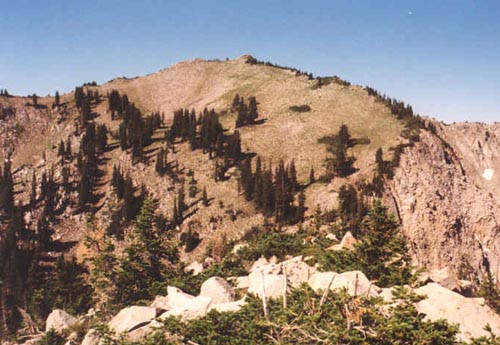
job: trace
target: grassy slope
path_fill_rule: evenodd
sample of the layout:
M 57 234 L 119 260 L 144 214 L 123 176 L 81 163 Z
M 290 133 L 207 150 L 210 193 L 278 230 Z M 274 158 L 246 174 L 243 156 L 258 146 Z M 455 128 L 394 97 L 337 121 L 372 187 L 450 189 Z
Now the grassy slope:
M 376 149 L 381 146 L 386 152 L 400 141 L 401 123 L 392 116 L 387 108 L 368 95 L 362 88 L 354 86 L 348 87 L 333 83 L 318 89 L 313 87 L 317 82 L 304 76 L 295 76 L 294 72 L 267 66 L 246 64 L 244 58 L 227 61 L 208 61 L 196 60 L 180 63 L 154 74 L 139 78 L 129 79 L 117 79 L 105 84 L 101 88 L 104 93 L 114 88 L 127 94 L 130 100 L 146 111 L 162 111 L 169 119 L 174 110 L 181 107 L 194 108 L 198 111 L 205 107 L 213 107 L 221 113 L 228 109 L 235 94 L 238 93 L 246 98 L 252 95 L 257 97 L 261 118 L 265 119 L 265 124 L 241 128 L 243 149 L 259 154 L 267 163 L 270 159 L 275 165 L 280 158 L 288 161 L 295 158 L 300 180 L 306 182 L 310 167 L 314 167 L 318 176 L 324 172 L 323 162 L 326 155 L 325 146 L 317 142 L 318 138 L 335 133 L 341 124 L 347 124 L 354 138 L 370 138 L 371 144 L 355 147 L 352 152 L 357 159 L 355 166 L 360 170 L 350 180 L 368 177 L 371 173 Z M 333 182 L 329 188 L 313 186 L 308 193 L 308 203 L 311 207 L 318 203 L 327 207 L 334 201 L 329 192 L 346 181 L 339 180 Z M 294 113 L 289 110 L 290 105 L 309 104 L 312 110 L 306 113 Z M 235 114 L 228 113 L 221 118 L 225 128 L 234 128 Z
M 375 150 L 382 146 L 385 152 L 398 143 L 402 124 L 393 117 L 388 109 L 366 93 L 362 88 L 353 86 L 348 87 L 333 83 L 319 88 L 314 88 L 316 81 L 299 76 L 290 71 L 262 65 L 249 65 L 241 58 L 224 62 L 195 60 L 178 64 L 154 74 L 134 79 L 116 79 L 99 87 L 102 95 L 114 88 L 125 94 L 145 112 L 161 110 L 169 120 L 175 109 L 182 107 L 194 108 L 199 111 L 206 107 L 213 107 L 220 112 L 228 110 L 234 95 L 238 93 L 246 98 L 255 94 L 259 103 L 260 117 L 266 120 L 263 124 L 241 129 L 243 150 L 259 154 L 265 162 L 272 161 L 275 165 L 280 158 L 288 161 L 295 158 L 300 182 L 306 182 L 310 167 L 314 167 L 317 177 L 324 172 L 323 161 L 326 156 L 325 145 L 317 143 L 319 138 L 335 133 L 341 124 L 347 124 L 354 138 L 370 138 L 371 144 L 355 147 L 352 151 L 357 160 L 355 164 L 359 171 L 348 179 L 350 183 L 370 176 L 373 169 Z M 213 179 L 214 163 L 199 151 L 191 152 L 186 145 L 177 145 L 177 155 L 169 154 L 169 161 L 178 160 L 185 173 L 191 168 L 195 170 L 199 188 L 207 187 L 209 197 L 213 198 L 210 206 L 205 208 L 196 202 L 201 195 L 187 200 L 197 212 L 183 224 L 185 230 L 191 223 L 193 229 L 199 231 L 205 239 L 195 255 L 202 253 L 209 242 L 226 234 L 230 238 L 237 238 L 253 225 L 261 223 L 263 219 L 248 202 L 238 195 L 236 178 L 232 178 L 225 182 L 215 183 Z M 161 178 L 155 175 L 153 161 L 148 167 L 141 164 L 132 167 L 129 155 L 116 148 L 105 154 L 106 164 L 103 169 L 106 173 L 101 181 L 104 185 L 98 189 L 104 196 L 98 205 L 106 205 L 111 195 L 107 187 L 113 164 L 121 165 L 125 172 L 129 172 L 136 183 L 144 183 L 159 201 L 159 211 L 170 218 L 174 198 L 178 185 L 174 185 L 167 177 Z M 71 127 L 76 114 L 71 113 L 63 124 L 57 125 L 52 120 L 52 135 L 19 148 L 17 156 L 25 158 L 40 143 L 46 151 L 48 163 L 45 168 L 56 161 L 57 143 L 72 134 Z M 316 183 L 305 190 L 310 215 L 318 203 L 323 208 L 331 208 L 336 202 L 336 189 L 348 180 L 336 179 L 328 185 Z M 84 218 L 78 216 L 64 221 L 60 225 L 64 238 L 76 240 L 87 231 Z M 118 127 L 118 121 L 111 122 L 107 109 L 107 102 L 102 102 L 94 109 L 99 115 L 95 121 L 106 123 L 113 131 Z M 235 114 L 227 113 L 221 119 L 226 129 L 234 130 Z M 312 110 L 306 113 L 295 113 L 288 110 L 291 105 L 309 104 Z M 104 206 L 97 216 L 101 230 L 108 217 Z M 233 222 L 227 213 L 229 209 L 244 214 Z M 212 216 L 218 220 L 213 231 L 209 231 L 208 221 Z M 155 143 L 146 149 L 152 157 L 160 144 Z M 62 101 L 72 103 L 72 95 L 64 95 Z M 78 138 L 73 138 L 73 152 L 77 152 Z M 28 190 L 30 174 L 26 174 L 25 179 Z M 76 252 L 85 252 L 80 244 Z M 185 178 L 187 190 L 189 178 Z M 224 207 L 219 206 L 222 200 Z

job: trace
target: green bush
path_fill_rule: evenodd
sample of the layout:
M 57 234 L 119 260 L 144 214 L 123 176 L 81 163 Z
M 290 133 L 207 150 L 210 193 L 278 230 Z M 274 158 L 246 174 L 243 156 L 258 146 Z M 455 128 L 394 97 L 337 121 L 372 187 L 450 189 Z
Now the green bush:
M 53 329 L 50 329 L 50 330 L 46 332 L 37 344 L 38 345 L 64 345 L 65 343 L 65 338 Z
M 335 271 L 340 272 L 350 270 L 361 270 L 370 280 L 374 280 L 377 285 L 381 287 L 386 287 L 396 285 L 402 285 L 412 283 L 416 277 L 413 274 L 405 238 L 399 232 L 399 226 L 392 215 L 388 214 L 387 208 L 382 205 L 380 201 L 376 201 L 362 221 L 359 230 L 361 242 L 355 245 L 355 251 L 324 251 L 315 259 L 319 262 L 321 270 L 328 271 Z
M 307 112 L 311 111 L 311 107 L 308 105 L 294 105 L 289 107 L 289 110 L 295 112 Z

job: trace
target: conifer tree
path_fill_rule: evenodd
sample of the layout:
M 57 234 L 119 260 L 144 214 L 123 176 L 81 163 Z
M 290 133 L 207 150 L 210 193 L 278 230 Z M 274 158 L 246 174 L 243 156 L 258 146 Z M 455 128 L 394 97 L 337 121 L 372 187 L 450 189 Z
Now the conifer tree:
M 65 153 L 65 157 L 68 161 L 69 160 L 72 158 L 72 153 L 71 140 L 69 137 L 66 142 Z
M 107 144 L 107 137 L 108 133 L 106 125 L 102 124 L 97 126 L 96 139 L 96 148 L 98 152 L 103 153 L 105 152 Z
M 33 211 L 36 205 L 36 201 L 37 197 L 36 192 L 36 185 L 37 187 L 36 180 L 36 176 L 35 171 L 33 168 L 32 175 L 31 189 L 30 198 L 30 205 Z
M 309 175 L 309 183 L 312 184 L 316 181 L 315 178 L 315 172 L 313 167 L 311 167 Z
M 263 208 L 264 201 L 263 184 L 263 176 L 261 159 L 258 155 L 256 162 L 256 168 L 255 173 L 253 177 L 253 182 L 254 186 L 253 191 L 253 198 L 257 207 L 261 209 Z
M 332 144 L 326 150 L 334 156 L 326 160 L 327 173 L 330 178 L 332 178 L 335 176 L 345 177 L 351 174 L 354 170 L 353 165 L 355 159 L 351 157 L 347 157 L 347 149 L 351 146 L 351 142 L 350 135 L 348 132 L 347 126 L 342 125 Z
M 184 184 L 181 184 L 180 188 L 179 188 L 177 197 L 178 203 L 178 209 L 179 219 L 183 219 L 184 210 L 185 211 L 187 210 L 187 206 L 185 202 L 185 191 Z
M 112 173 L 111 186 L 114 188 L 118 198 L 121 199 L 124 195 L 125 181 L 121 172 L 120 168 L 115 165 L 114 164 Z
M 77 108 L 81 108 L 83 104 L 83 101 L 85 96 L 82 87 L 76 87 L 74 92 L 75 102 Z
M 0 185 L 0 210 L 4 210 L 5 214 L 9 215 L 13 212 L 14 208 L 14 192 L 13 188 L 14 188 L 13 180 L 11 172 L 11 164 L 10 159 L 4 163 L 2 183 Z
M 228 144 L 228 156 L 234 161 L 232 162 L 237 162 L 240 158 L 242 154 L 241 147 L 241 143 L 240 134 L 238 130 L 236 130 L 233 135 L 229 137 Z
M 250 124 L 254 124 L 259 115 L 258 112 L 257 102 L 255 97 L 253 96 L 249 98 L 248 112 L 247 119 L 247 123 Z
M 83 97 L 80 110 L 80 125 L 85 126 L 89 120 L 90 119 L 91 111 L 90 99 L 88 97 L 84 96 Z
M 253 181 L 251 165 L 251 158 L 249 157 L 242 162 L 240 170 L 241 170 L 241 182 L 246 200 L 249 201 L 252 199 L 253 195 Z
M 337 136 L 339 141 L 340 141 L 340 145 L 346 148 L 350 147 L 351 145 L 351 137 L 349 133 L 348 128 L 344 123 L 340 128 Z
M 273 177 L 271 165 L 270 165 L 263 175 L 263 186 L 262 190 L 263 198 L 263 208 L 265 216 L 269 216 L 273 214 L 275 210 L 275 193 L 273 183 Z
M 134 193 L 134 188 L 133 183 L 131 178 L 128 174 L 124 181 L 123 200 L 124 200 L 123 207 L 124 217 L 126 221 L 130 221 L 134 219 L 135 215 L 135 209 L 134 200 L 135 202 Z
M 205 207 L 207 207 L 209 205 L 209 201 L 207 193 L 206 187 L 203 188 L 202 197 L 202 202 Z
M 60 96 L 58 91 L 55 92 L 55 97 L 54 104 L 56 107 L 60 106 Z
M 49 247 L 51 240 L 51 232 L 48 221 L 47 216 L 47 212 L 44 210 L 37 221 L 36 226 L 38 249 L 41 252 L 47 251 Z
M 482 279 L 478 294 L 485 299 L 486 303 L 494 310 L 498 313 L 500 310 L 500 290 L 499 283 L 495 281 L 492 274 L 489 268 L 486 273 L 482 278 Z
M 62 185 L 65 192 L 67 196 L 71 191 L 71 185 L 69 181 L 70 173 L 70 169 L 68 166 L 64 166 L 62 169 L 61 173 L 62 179 Z
M 58 152 L 57 154 L 63 161 L 65 157 L 65 145 L 63 141 L 61 140 L 58 148 Z
M 78 188 L 78 205 L 81 211 L 82 210 L 84 209 L 86 205 L 90 200 L 91 190 L 90 192 L 91 185 L 87 162 L 83 162 L 80 172 L 81 176 Z
M 376 170 L 377 174 L 381 176 L 381 175 L 385 173 L 385 163 L 383 159 L 383 152 L 382 148 L 378 148 L 376 152 L 375 158 L 376 166 Z
M 296 212 L 296 222 L 301 222 L 304 220 L 305 208 L 305 195 L 303 190 L 301 190 L 298 197 L 298 206 Z
M 238 109 L 240 102 L 240 98 L 238 93 L 237 93 L 234 98 L 232 102 L 231 108 L 231 112 L 232 110 L 233 112 L 237 110 L 238 110 Z
M 239 107 L 238 108 L 238 112 L 235 126 L 238 128 L 243 126 L 247 124 L 248 122 L 248 111 L 247 107 L 244 103 L 240 103 Z
M 292 195 L 295 194 L 295 193 L 299 186 L 297 178 L 297 174 L 295 164 L 295 162 L 293 158 L 288 168 L 289 176 L 290 190 Z
M 123 151 L 127 150 L 129 146 L 128 146 L 127 127 L 125 123 L 121 123 L 119 127 L 119 137 L 120 147 Z
M 165 154 L 164 153 L 163 147 L 161 147 L 156 156 L 155 171 L 159 176 L 162 176 L 163 175 L 165 171 L 164 158 Z

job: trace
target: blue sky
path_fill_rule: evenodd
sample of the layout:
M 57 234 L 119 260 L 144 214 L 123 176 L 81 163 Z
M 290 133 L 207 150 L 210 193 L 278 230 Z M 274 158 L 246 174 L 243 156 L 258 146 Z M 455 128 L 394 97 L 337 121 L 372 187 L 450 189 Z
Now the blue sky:
M 460 121 L 500 122 L 500 1 L 396 0 L 363 1 L 359 0 L 215 1 L 166 1 L 152 0 L 132 1 L 118 0 L 54 1 L 0 0 L 0 86 L 15 94 L 66 92 L 85 82 L 94 80 L 101 83 L 118 76 L 135 76 L 154 72 L 182 60 L 196 58 L 233 58 L 248 52 L 259 59 L 291 66 L 319 75 L 337 75 L 356 84 L 369 85 L 383 92 L 412 104 L 418 112 L 449 122 Z

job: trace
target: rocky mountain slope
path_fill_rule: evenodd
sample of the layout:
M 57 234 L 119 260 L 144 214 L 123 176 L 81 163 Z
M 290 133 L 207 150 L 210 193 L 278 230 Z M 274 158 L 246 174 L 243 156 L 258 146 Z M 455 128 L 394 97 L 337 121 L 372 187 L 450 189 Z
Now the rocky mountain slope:
M 57 187 L 57 218 L 51 221 L 52 238 L 63 250 L 49 251 L 46 258 L 48 264 L 63 253 L 87 264 L 103 247 L 121 202 L 111 186 L 114 165 L 131 178 L 134 194 L 147 189 L 155 203 L 155 213 L 171 221 L 180 190 L 195 185 L 196 192 L 185 196 L 188 209 L 181 223 L 175 225 L 174 241 L 181 241 L 183 235 L 197 233 L 200 241 L 193 250 L 180 251 L 181 260 L 205 269 L 222 257 L 228 242 L 232 246 L 251 237 L 257 227 L 267 227 L 275 222 L 245 197 L 242 185 L 242 171 L 238 164 L 228 168 L 223 179 L 214 179 L 214 173 L 223 159 L 212 159 L 204 149 L 192 150 L 187 141 L 180 141 L 170 148 L 165 142 L 177 108 L 193 109 L 198 113 L 214 107 L 226 136 L 240 134 L 242 153 L 245 157 L 260 157 L 264 167 L 294 162 L 299 186 L 305 195 L 305 221 L 278 226 L 285 233 L 296 233 L 304 227 L 316 228 L 319 235 L 300 237 L 306 243 L 338 240 L 333 235 L 344 220 L 340 213 L 339 196 L 343 186 L 353 186 L 360 219 L 364 214 L 361 205 L 368 206 L 378 194 L 395 214 L 407 239 L 413 263 L 430 273 L 429 280 L 465 294 L 475 292 L 488 273 L 498 282 L 500 259 L 500 170 L 500 124 L 463 123 L 447 125 L 431 119 L 400 115 L 409 108 L 375 93 L 372 89 L 351 85 L 337 77 L 315 78 L 299 71 L 263 63 L 247 55 L 233 60 L 219 61 L 194 60 L 180 63 L 151 75 L 134 78 L 117 78 L 102 85 L 86 84 L 83 92 L 99 93 L 91 107 L 91 123 L 105 125 L 109 133 L 107 147 L 99 156 L 95 189 L 96 198 L 84 213 L 77 206 L 81 169 L 81 155 L 84 136 L 81 123 L 81 107 L 77 107 L 74 93 L 62 95 L 60 105 L 55 106 L 53 97 L 38 98 L 34 107 L 32 97 L 0 97 L 0 131 L 1 157 L 12 161 L 15 201 L 30 206 L 32 176 L 52 176 L 57 183 L 62 183 L 68 171 L 70 188 Z M 109 97 L 113 90 L 125 95 L 145 114 L 160 113 L 165 123 L 154 131 L 151 142 L 144 149 L 144 160 L 136 163 L 128 150 L 120 149 L 120 119 L 113 117 L 109 109 Z M 348 152 L 354 159 L 354 170 L 349 175 L 327 178 L 326 160 L 332 156 L 327 145 L 343 124 L 347 126 L 352 139 Z M 259 115 L 256 124 L 235 128 L 237 113 L 231 105 L 236 94 L 247 100 L 254 95 L 258 103 Z M 421 288 L 426 293 L 446 296 L 487 314 L 492 312 L 476 299 L 461 300 L 462 296 L 428 285 Z M 177 176 L 165 176 L 155 172 L 156 155 L 164 147 L 168 153 L 167 163 Z M 26 229 L 38 229 L 43 208 L 36 206 L 24 215 Z M 382 159 L 391 171 L 378 176 L 376 156 L 378 148 L 383 150 Z M 61 141 L 70 146 L 73 153 L 67 161 L 59 157 L 58 150 Z M 479 322 L 463 339 L 486 334 L 480 330 L 486 323 Z M 123 237 L 133 232 L 136 222 L 123 222 Z M 113 241 L 118 253 L 124 253 L 128 242 Z M 9 221 L 2 225 L 0 240 L 6 237 Z M 376 177 L 382 180 L 382 191 L 372 186 Z M 429 306 L 424 303 L 421 310 L 430 315 Z M 201 190 L 207 190 L 208 201 L 201 197 Z M 299 281 L 311 284 L 308 274 Z M 94 247 L 88 245 L 89 238 L 97 241 Z M 34 193 L 43 194 L 43 183 Z M 463 329 L 468 329 L 470 321 L 463 321 Z M 311 169 L 315 172 L 315 181 L 310 180 Z M 362 225 L 353 221 L 355 232 Z M 147 324 L 156 317 L 148 315 Z M 449 270 L 445 278 L 437 277 Z
M 195 60 L 178 64 L 170 68 L 145 77 L 114 80 L 101 86 L 104 92 L 113 89 L 122 91 L 143 108 L 150 111 L 158 110 L 170 114 L 178 107 L 214 107 L 225 110 L 234 93 L 256 95 L 266 120 L 262 127 L 243 129 L 242 137 L 247 150 L 257 153 L 266 159 L 296 159 L 300 178 L 306 179 L 310 166 L 321 172 L 325 155 L 324 146 L 318 145 L 317 140 L 323 136 L 332 134 L 341 123 L 347 124 L 355 137 L 368 137 L 371 142 L 367 147 L 355 148 L 356 166 L 359 170 L 351 179 L 356 180 L 369 179 L 374 161 L 374 151 L 379 147 L 390 153 L 390 149 L 405 141 L 399 134 L 403 127 L 378 102 L 361 88 L 334 83 L 316 89 L 317 80 L 310 80 L 305 76 L 294 76 L 292 72 L 267 66 L 244 64 L 249 56 L 243 56 L 238 59 L 224 62 Z M 389 183 L 392 196 L 386 201 L 395 203 L 406 234 L 412 241 L 412 253 L 417 263 L 431 269 L 440 269 L 448 266 L 470 280 L 471 269 L 479 278 L 488 264 L 496 277 L 499 271 L 500 245 L 499 211 L 500 203 L 500 170 L 500 157 L 496 153 L 500 146 L 500 124 L 463 123 L 447 125 L 428 119 L 436 131 L 422 131 L 421 139 L 416 145 L 405 150 L 393 181 Z M 330 197 L 343 181 L 334 181 L 325 188 L 319 188 L 306 194 L 310 211 L 318 204 L 325 210 L 333 206 L 335 198 Z M 291 105 L 309 104 L 313 111 L 303 114 L 295 114 L 288 109 Z M 228 118 L 226 123 L 230 124 L 233 118 Z

